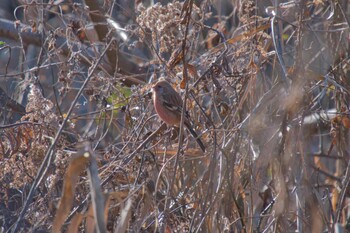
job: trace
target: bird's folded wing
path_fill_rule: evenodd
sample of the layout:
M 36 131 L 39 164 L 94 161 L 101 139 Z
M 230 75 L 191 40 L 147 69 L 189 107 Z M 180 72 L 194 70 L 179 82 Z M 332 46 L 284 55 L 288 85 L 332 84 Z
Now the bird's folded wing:
M 164 107 L 165 107 L 170 111 L 174 112 L 178 112 L 180 113 L 182 112 L 182 108 L 178 106 L 172 104 L 165 101 L 163 103 Z

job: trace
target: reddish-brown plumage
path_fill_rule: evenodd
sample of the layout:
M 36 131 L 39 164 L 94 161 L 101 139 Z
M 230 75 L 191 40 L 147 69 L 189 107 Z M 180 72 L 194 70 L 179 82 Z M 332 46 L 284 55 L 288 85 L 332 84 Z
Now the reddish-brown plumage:
M 181 119 L 183 102 L 180 95 L 176 92 L 169 82 L 165 80 L 160 80 L 152 87 L 153 95 L 153 101 L 155 110 L 161 119 L 167 124 L 173 126 L 179 126 Z M 189 120 L 185 114 L 184 124 L 188 129 L 195 139 L 203 151 L 205 151 L 204 145 L 192 127 Z

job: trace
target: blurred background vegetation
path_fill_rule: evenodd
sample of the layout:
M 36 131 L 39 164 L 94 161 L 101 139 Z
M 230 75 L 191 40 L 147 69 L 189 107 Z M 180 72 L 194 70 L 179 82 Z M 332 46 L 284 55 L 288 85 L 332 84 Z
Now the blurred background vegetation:
M 167 1 L 87 0 L 83 1 L 63 0 L 0 0 L 0 232 L 92 232 L 96 229 L 102 232 L 350 232 L 350 175 L 349 118 L 350 65 L 349 51 L 350 7 L 348 0 L 310 0 L 292 1 L 258 0 Z M 163 125 L 155 114 L 150 93 L 151 85 L 161 78 L 167 78 L 186 100 L 186 108 L 207 149 L 204 154 L 187 132 Z M 185 139 L 179 142 L 182 132 Z

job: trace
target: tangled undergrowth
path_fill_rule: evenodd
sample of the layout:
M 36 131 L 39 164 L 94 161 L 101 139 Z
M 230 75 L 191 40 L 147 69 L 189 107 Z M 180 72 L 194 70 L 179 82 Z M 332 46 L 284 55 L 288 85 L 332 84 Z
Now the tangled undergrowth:
M 285 2 L 273 7 L 266 1 L 174 1 L 166 4 L 144 5 L 137 1 L 133 4 L 106 1 L 101 7 L 87 0 L 85 4 L 66 2 L 57 5 L 20 2 L 18 8 L 26 17 L 16 15 L 15 25 L 7 24 L 9 41 L 2 45 L 1 70 L 2 86 L 16 86 L 16 90 L 3 89 L 1 93 L 0 163 L 1 225 L 4 232 L 61 232 L 92 232 L 96 227 L 102 232 L 313 232 L 349 230 L 349 200 L 350 164 L 348 152 L 350 120 L 349 115 L 349 8 L 341 2 L 313 1 Z M 206 146 L 206 152 L 202 152 L 188 132 L 164 125 L 155 113 L 150 92 L 152 85 L 161 78 L 166 78 L 182 96 L 195 129 Z M 18 66 L 19 56 L 25 57 L 23 68 Z M 17 106 L 21 99 L 25 107 Z M 36 63 L 31 63 L 34 56 Z

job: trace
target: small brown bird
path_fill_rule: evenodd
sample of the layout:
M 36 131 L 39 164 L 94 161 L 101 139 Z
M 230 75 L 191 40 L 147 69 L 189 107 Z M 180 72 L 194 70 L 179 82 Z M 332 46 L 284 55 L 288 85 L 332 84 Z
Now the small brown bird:
M 174 89 L 168 81 L 164 80 L 160 80 L 152 87 L 153 95 L 153 101 L 155 110 L 161 119 L 167 124 L 173 126 L 179 126 L 181 121 L 182 109 L 183 102 L 181 96 Z M 205 152 L 205 147 L 197 134 L 194 130 L 187 115 L 185 114 L 184 124 L 196 140 L 203 152 Z

